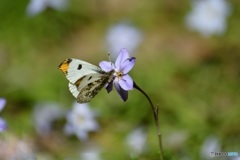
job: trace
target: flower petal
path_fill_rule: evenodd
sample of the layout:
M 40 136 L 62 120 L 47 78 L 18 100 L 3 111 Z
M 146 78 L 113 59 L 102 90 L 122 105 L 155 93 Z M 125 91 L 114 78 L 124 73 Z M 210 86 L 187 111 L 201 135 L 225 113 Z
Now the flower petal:
M 71 124 L 67 124 L 64 126 L 64 130 L 65 134 L 70 135 L 74 134 L 74 129 L 72 125 Z
M 4 98 L 0 98 L 0 111 L 3 109 L 6 103 L 6 100 Z
M 124 48 L 122 49 L 121 50 L 115 62 L 115 66 L 119 71 L 121 67 L 121 66 L 125 60 L 129 58 L 129 56 L 128 51 Z
M 123 62 L 122 66 L 121 67 L 121 71 L 124 73 L 122 74 L 127 74 L 133 67 L 135 63 L 136 58 L 134 57 L 130 57 L 132 58 L 129 58 Z
M 2 132 L 6 130 L 7 129 L 7 125 L 5 121 L 0 117 L 0 132 Z
M 113 81 L 112 81 L 108 83 L 106 87 L 107 92 L 110 93 L 112 91 L 113 87 Z
M 134 89 L 133 88 L 133 81 L 131 77 L 127 74 L 128 75 L 124 75 L 119 81 L 120 82 L 118 82 L 122 89 L 126 90 L 126 91 Z
M 86 141 L 88 139 L 88 135 L 86 131 L 82 130 L 76 130 L 75 133 L 78 138 L 79 139 L 83 141 Z
M 85 130 L 86 132 L 93 131 L 97 131 L 99 128 L 98 124 L 94 119 L 90 118 L 89 117 L 86 121 L 85 119 L 86 123 L 85 121 L 83 125 L 82 123 L 82 130 Z
M 103 61 L 99 63 L 99 65 L 103 71 L 104 70 L 106 72 L 108 72 L 114 69 L 115 68 L 113 63 L 107 61 Z
M 28 16 L 34 16 L 40 13 L 47 7 L 45 3 L 42 2 L 44 1 L 31 0 L 30 4 L 28 6 L 26 11 Z
M 121 88 L 119 84 L 116 82 L 115 81 L 114 85 L 118 93 L 124 102 L 125 101 L 128 99 L 128 91 L 125 90 Z

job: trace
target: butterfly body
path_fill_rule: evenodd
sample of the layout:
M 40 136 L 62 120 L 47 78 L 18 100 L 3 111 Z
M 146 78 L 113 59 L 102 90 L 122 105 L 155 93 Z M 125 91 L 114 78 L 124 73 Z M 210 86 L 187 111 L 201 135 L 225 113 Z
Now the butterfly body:
M 113 70 L 109 72 L 105 72 L 100 68 L 87 62 L 81 60 L 70 58 L 65 60 L 59 65 L 59 69 L 66 75 L 66 77 L 69 81 L 69 89 L 70 91 L 80 104 L 81 103 L 86 103 L 88 102 L 99 93 L 100 90 L 113 80 L 114 76 L 113 77 L 114 72 Z

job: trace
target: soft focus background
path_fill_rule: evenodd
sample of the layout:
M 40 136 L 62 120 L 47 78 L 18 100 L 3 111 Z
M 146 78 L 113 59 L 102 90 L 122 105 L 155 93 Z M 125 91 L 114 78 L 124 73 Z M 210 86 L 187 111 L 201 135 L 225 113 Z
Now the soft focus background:
M 113 62 L 122 48 L 127 48 L 130 55 L 136 57 L 136 64 L 130 74 L 136 83 L 149 94 L 155 104 L 159 104 L 159 116 L 163 140 L 164 154 L 166 159 L 186 160 L 207 159 L 220 159 L 221 157 L 210 158 L 210 152 L 215 151 L 227 152 L 232 151 L 240 153 L 240 54 L 240 1 L 236 0 L 227 1 L 221 0 L 204 0 L 194 1 L 186 0 L 179 2 L 172 0 L 162 1 L 154 0 L 150 1 L 90 0 L 0 0 L 0 96 L 7 101 L 0 114 L 1 118 L 7 123 L 7 130 L 0 133 L 0 159 L 13 159 L 30 160 L 35 158 L 39 160 L 53 160 L 57 159 L 72 160 L 118 160 L 127 159 L 154 160 L 158 159 L 158 147 L 156 131 L 150 106 L 144 96 L 136 90 L 130 91 L 128 102 L 123 102 L 115 91 L 109 94 L 103 89 L 89 104 L 83 105 L 75 104 L 74 98 L 68 90 L 68 82 L 64 75 L 56 68 L 64 59 L 74 57 L 97 65 L 101 60 L 108 60 L 108 51 Z M 237 157 L 227 158 L 237 160 Z

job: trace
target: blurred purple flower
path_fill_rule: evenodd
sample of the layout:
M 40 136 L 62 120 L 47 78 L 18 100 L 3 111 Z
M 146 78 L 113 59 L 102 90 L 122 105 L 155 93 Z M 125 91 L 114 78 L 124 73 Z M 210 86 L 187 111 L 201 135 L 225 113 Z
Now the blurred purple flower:
M 0 132 L 2 132 L 6 130 L 7 129 L 7 125 L 5 121 L 5 120 L 0 117 Z M 6 104 L 6 99 L 2 98 L 0 98 L 0 113 Z
M 109 28 L 109 29 L 107 32 L 106 39 L 109 50 L 110 48 L 110 53 L 113 53 L 114 57 L 117 57 L 116 53 L 124 46 L 124 47 L 128 48 L 128 49 L 130 53 L 134 53 L 134 50 L 138 47 L 142 40 L 142 33 L 136 28 L 126 23 L 119 23 Z
M 95 121 L 94 116 L 95 116 L 93 112 L 92 112 L 87 104 L 80 104 L 76 102 L 75 102 L 73 106 L 73 108 L 67 115 L 67 121 L 68 123 L 66 124 L 64 129 L 65 133 L 69 135 L 74 134 L 81 140 L 87 140 L 88 138 L 88 132 L 98 130 L 99 127 L 97 122 Z
M 26 11 L 28 16 L 34 16 L 40 13 L 46 9 L 47 7 L 51 7 L 52 8 L 60 11 L 65 9 L 67 6 L 67 1 L 65 0 L 31 0 L 31 1 L 27 7 Z
M 135 63 L 135 57 L 129 57 L 128 51 L 124 48 L 120 51 L 119 55 L 116 60 L 115 64 L 111 63 L 113 62 L 104 61 L 100 62 L 99 65 L 103 71 L 104 70 L 106 72 L 113 70 L 115 71 L 114 76 L 114 80 L 107 85 L 106 88 L 108 92 L 108 93 L 112 91 L 113 85 L 113 83 L 117 91 L 123 100 L 124 101 L 126 101 L 128 97 L 128 91 L 133 89 L 133 81 L 131 77 L 127 74 L 133 67 Z
M 224 0 L 194 0 L 192 4 L 193 10 L 186 18 L 186 24 L 190 29 L 195 30 L 199 32 L 203 35 L 205 36 L 209 36 L 213 34 L 217 34 L 219 35 L 223 34 L 226 28 L 226 19 L 228 16 L 231 10 L 230 6 L 228 2 Z

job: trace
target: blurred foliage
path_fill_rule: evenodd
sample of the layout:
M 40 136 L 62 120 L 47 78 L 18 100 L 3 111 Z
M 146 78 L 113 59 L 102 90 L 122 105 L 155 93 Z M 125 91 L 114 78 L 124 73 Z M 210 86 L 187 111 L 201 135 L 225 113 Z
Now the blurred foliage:
M 67 87 L 67 80 L 57 67 L 63 60 L 69 57 L 75 57 L 97 65 L 99 61 L 106 59 L 108 50 L 105 43 L 105 35 L 109 26 L 120 21 L 129 21 L 143 31 L 144 37 L 142 44 L 133 55 L 137 58 L 136 64 L 130 74 L 138 85 L 144 89 L 150 96 L 155 104 L 159 104 L 159 115 L 163 141 L 164 152 L 166 159 L 181 159 L 185 158 L 200 159 L 200 152 L 203 141 L 210 135 L 215 135 L 220 138 L 222 151 L 239 151 L 240 129 L 239 125 L 240 121 L 240 67 L 239 63 L 240 55 L 240 49 L 239 45 L 240 39 L 240 16 L 239 1 L 235 0 L 230 1 L 232 6 L 232 12 L 228 22 L 228 29 L 223 36 L 202 37 L 197 33 L 188 31 L 184 25 L 184 18 L 190 9 L 190 2 L 185 0 L 178 4 L 174 0 L 164 1 L 120 1 L 86 0 L 80 1 L 74 0 L 70 1 L 67 11 L 59 12 L 49 8 L 35 17 L 26 17 L 26 7 L 30 1 L 24 0 L 12 1 L 0 0 L 0 71 L 1 75 L 0 84 L 1 90 L 0 97 L 7 98 L 7 105 L 0 115 L 8 122 L 9 128 L 5 133 L 1 133 L 0 139 L 13 136 L 28 139 L 34 145 L 36 156 L 52 159 L 62 159 L 68 157 L 78 160 L 79 151 L 84 147 L 85 143 L 80 141 L 75 137 L 68 137 L 61 132 L 65 121 L 61 122 L 54 128 L 53 133 L 46 137 L 39 136 L 34 129 L 35 125 L 32 120 L 33 105 L 39 101 L 57 101 L 70 109 L 74 99 Z M 90 135 L 91 141 L 97 143 L 103 151 L 103 159 L 130 159 L 124 140 L 127 134 L 133 129 L 139 126 L 145 126 L 147 130 L 147 146 L 145 152 L 138 158 L 142 160 L 157 159 L 158 155 L 157 137 L 152 114 L 147 100 L 136 90 L 130 91 L 128 101 L 123 103 L 115 91 L 108 95 L 104 88 L 89 104 L 100 113 L 98 119 L 101 127 L 100 131 Z M 167 142 L 170 134 L 184 131 L 186 138 L 182 143 L 171 145 Z

